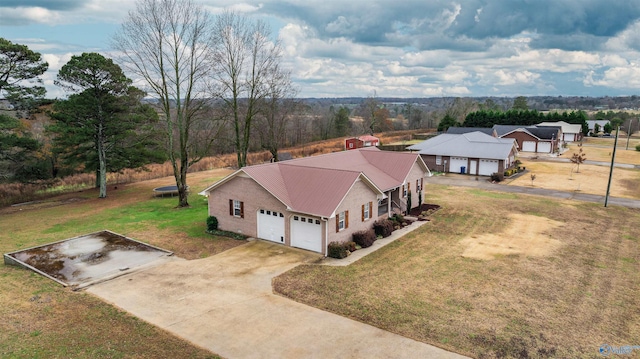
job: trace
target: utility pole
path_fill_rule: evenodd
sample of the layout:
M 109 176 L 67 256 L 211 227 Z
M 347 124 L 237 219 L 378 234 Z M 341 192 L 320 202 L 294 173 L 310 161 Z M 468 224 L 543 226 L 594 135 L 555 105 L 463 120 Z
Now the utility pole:
M 614 165 L 616 150 L 619 132 L 620 127 L 618 126 L 616 131 L 616 135 L 614 143 L 614 145 L 611 162 L 610 172 L 605 198 L 604 207 L 607 207 L 611 184 Z
M 632 120 L 634 120 L 630 118 L 629 120 L 629 124 L 627 133 L 627 137 L 626 150 L 630 149 L 629 148 L 629 142 L 631 134 L 631 128 Z

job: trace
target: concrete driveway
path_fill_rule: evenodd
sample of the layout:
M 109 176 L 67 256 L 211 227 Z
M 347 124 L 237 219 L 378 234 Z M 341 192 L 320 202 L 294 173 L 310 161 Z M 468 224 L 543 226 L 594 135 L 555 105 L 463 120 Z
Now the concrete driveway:
M 147 321 L 226 358 L 458 358 L 464 358 L 459 355 L 352 320 L 289 300 L 273 294 L 271 284 L 272 278 L 300 264 L 318 261 L 321 257 L 316 254 L 262 241 L 254 241 L 205 259 L 188 261 L 177 258 L 169 262 L 89 287 L 87 291 Z

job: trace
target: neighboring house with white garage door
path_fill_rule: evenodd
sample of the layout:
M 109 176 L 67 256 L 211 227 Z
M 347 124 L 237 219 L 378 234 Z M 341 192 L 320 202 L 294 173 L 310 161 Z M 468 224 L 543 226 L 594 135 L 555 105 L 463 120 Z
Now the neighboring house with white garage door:
M 556 122 L 545 122 L 537 124 L 536 127 L 560 127 L 562 131 L 562 136 L 561 140 L 565 142 L 574 142 L 581 141 L 583 137 L 582 129 L 582 125 L 578 124 L 570 124 L 561 120 Z
M 382 151 L 375 147 L 361 149 L 245 167 L 226 177 L 204 190 L 201 194 L 208 196 L 209 215 L 217 217 L 220 229 L 234 232 L 290 246 L 327 254 L 327 246 L 329 242 L 350 240 L 354 232 L 372 228 L 376 219 L 390 215 L 395 212 L 406 212 L 408 203 L 412 203 L 412 208 L 418 206 L 418 195 L 424 196 L 424 179 L 430 175 L 429 169 L 418 154 Z
M 561 127 L 547 127 L 527 126 L 527 127 L 511 125 L 494 125 L 493 129 L 499 138 L 511 138 L 515 139 L 518 146 L 519 151 L 524 152 L 547 153 L 553 153 L 559 150 L 559 143 L 558 139 L 562 137 Z
M 515 166 L 515 158 L 518 152 L 515 140 L 498 138 L 497 138 L 478 131 L 461 134 L 453 134 L 445 133 L 408 147 L 407 150 L 418 152 L 429 168 L 436 171 L 488 176 L 494 173 L 500 173 Z

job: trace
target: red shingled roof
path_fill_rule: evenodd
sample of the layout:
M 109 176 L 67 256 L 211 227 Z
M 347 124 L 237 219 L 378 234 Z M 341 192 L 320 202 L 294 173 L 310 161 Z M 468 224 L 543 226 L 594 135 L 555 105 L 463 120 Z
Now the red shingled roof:
M 360 179 L 366 183 L 377 193 L 382 196 L 385 191 L 395 189 L 403 184 L 410 170 L 415 162 L 423 163 L 418 154 L 382 151 L 374 147 L 369 147 L 356 150 L 340 152 L 274 163 L 246 167 L 239 170 L 206 189 L 201 193 L 209 193 L 218 186 L 228 181 L 242 172 L 249 176 L 293 211 L 326 217 L 332 217 L 334 212 L 356 181 Z

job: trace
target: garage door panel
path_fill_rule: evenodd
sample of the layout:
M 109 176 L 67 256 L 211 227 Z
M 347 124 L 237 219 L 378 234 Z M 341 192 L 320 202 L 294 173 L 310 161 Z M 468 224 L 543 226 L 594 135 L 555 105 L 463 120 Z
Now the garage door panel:
M 534 141 L 523 141 L 523 146 L 522 151 L 525 152 L 535 152 L 536 150 L 536 142 Z
M 291 246 L 316 252 L 322 252 L 322 222 L 316 218 L 300 216 L 293 216 L 290 221 L 291 235 Z
M 550 142 L 538 142 L 538 152 L 541 153 L 550 153 L 552 147 Z
M 466 158 L 452 157 L 450 159 L 450 163 L 449 172 L 458 173 L 460 173 L 461 169 L 461 167 L 465 167 L 465 173 L 468 173 L 468 159 Z
M 494 160 L 482 159 L 480 160 L 479 171 L 479 175 L 488 176 L 499 171 L 499 160 Z
M 257 217 L 257 238 L 263 239 L 279 243 L 284 243 L 285 229 L 284 214 L 281 212 L 264 209 L 259 209 Z

